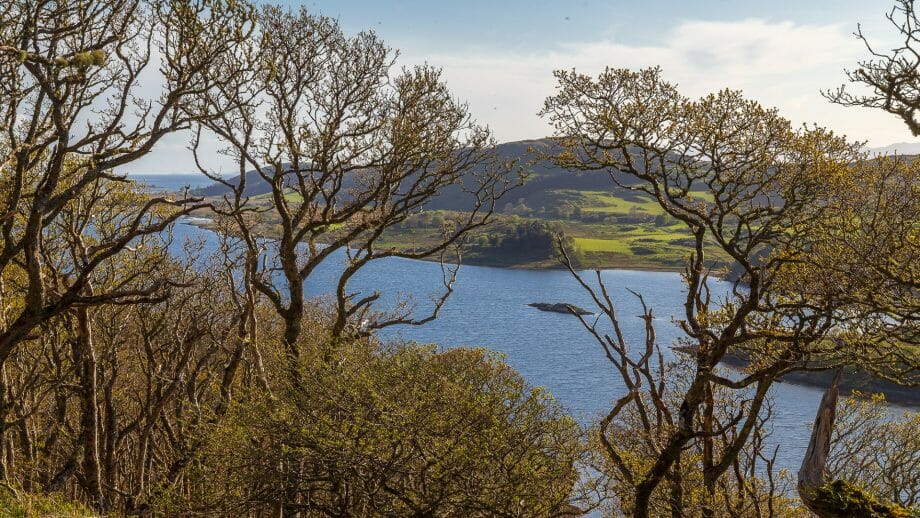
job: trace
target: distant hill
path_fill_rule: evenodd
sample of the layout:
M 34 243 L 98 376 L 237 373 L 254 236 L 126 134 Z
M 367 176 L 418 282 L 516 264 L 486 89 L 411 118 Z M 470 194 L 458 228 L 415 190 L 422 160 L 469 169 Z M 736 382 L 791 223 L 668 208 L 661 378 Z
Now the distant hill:
M 504 143 L 495 147 L 497 158 L 521 168 L 526 176 L 525 185 L 515 188 L 499 201 L 493 224 L 470 236 L 472 247 L 464 257 L 470 261 L 496 266 L 559 267 L 555 246 L 545 246 L 548 232 L 562 232 L 569 239 L 579 265 L 586 268 L 611 268 L 680 269 L 685 266 L 690 241 L 685 225 L 667 214 L 649 195 L 627 188 L 640 180 L 619 173 L 615 183 L 607 171 L 581 171 L 564 168 L 542 157 L 558 155 L 563 149 L 551 138 Z M 464 191 L 462 185 L 475 181 L 478 171 L 474 170 L 457 184 L 446 187 L 421 210 L 386 232 L 378 245 L 382 247 L 412 248 L 439 236 L 446 219 L 473 208 L 474 197 Z M 246 174 L 246 195 L 257 197 L 270 191 L 270 187 L 255 170 Z M 195 191 L 196 195 L 219 196 L 230 192 L 226 186 L 217 184 Z M 715 254 L 709 258 L 713 264 L 728 264 L 728 259 Z M 698 192 L 690 195 L 703 200 L 712 198 L 708 192 Z M 637 153 L 632 159 L 641 168 L 641 157 Z M 266 227 L 275 224 L 268 213 Z
M 635 198 L 635 194 L 627 190 L 617 189 L 606 172 L 596 171 L 583 172 L 562 168 L 547 160 L 542 160 L 539 156 L 557 154 L 563 150 L 553 140 L 548 139 L 528 140 L 498 144 L 495 151 L 500 160 L 513 163 L 523 169 L 527 177 L 525 185 L 514 190 L 502 203 L 535 210 L 544 209 L 555 210 L 560 204 L 578 205 L 577 195 L 579 191 L 593 192 L 602 191 L 610 193 L 621 191 L 620 195 L 628 199 Z M 426 206 L 431 210 L 469 210 L 472 205 L 472 198 L 464 194 L 460 186 L 448 186 Z M 257 196 L 270 192 L 270 185 L 254 170 L 246 173 L 246 186 L 244 194 L 248 196 Z M 230 192 L 226 186 L 216 183 L 193 191 L 197 196 L 219 196 Z M 240 180 L 238 176 L 228 180 L 235 184 Z M 622 182 L 632 181 L 623 177 Z
M 271 192 L 271 187 L 256 170 L 250 170 L 245 175 L 245 183 L 244 196 L 253 197 Z M 232 192 L 227 186 L 216 182 L 207 186 L 192 190 L 191 194 L 198 196 L 220 196 Z M 230 184 L 238 185 L 240 176 L 238 175 L 227 180 Z
M 563 204 L 577 205 L 574 200 L 568 200 L 576 193 L 582 191 L 595 191 L 613 192 L 616 188 L 607 172 L 599 171 L 577 171 L 560 167 L 551 161 L 540 157 L 559 154 L 563 149 L 551 139 L 541 139 L 505 143 L 497 145 L 496 152 L 500 161 L 514 162 L 515 166 L 522 168 L 526 176 L 524 185 L 515 189 L 503 200 L 502 205 L 510 204 L 519 208 L 542 212 L 541 208 L 551 210 L 556 209 Z M 463 195 L 461 186 L 452 186 L 443 190 L 441 194 L 429 203 L 428 208 L 439 210 L 467 210 L 471 201 Z M 631 197 L 632 193 L 626 191 L 626 196 Z
M 894 154 L 903 155 L 920 155 L 920 142 L 901 142 L 882 147 L 871 148 L 868 150 L 871 155 L 890 155 Z

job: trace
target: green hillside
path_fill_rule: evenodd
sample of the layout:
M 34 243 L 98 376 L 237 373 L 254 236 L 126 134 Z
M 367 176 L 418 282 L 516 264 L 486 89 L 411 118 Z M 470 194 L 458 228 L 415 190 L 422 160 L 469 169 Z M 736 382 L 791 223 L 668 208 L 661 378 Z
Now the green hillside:
M 655 202 L 646 198 L 626 198 L 618 196 L 616 192 L 604 193 L 592 191 L 575 195 L 567 190 L 558 198 L 572 204 L 559 210 L 554 207 L 540 211 L 522 210 L 520 203 L 498 215 L 490 226 L 471 236 L 470 249 L 463 258 L 468 263 L 528 267 L 556 267 L 560 265 L 554 249 L 542 245 L 526 247 L 527 240 L 516 240 L 513 248 L 495 246 L 520 234 L 520 229 L 537 226 L 553 233 L 560 233 L 567 238 L 567 247 L 580 266 L 588 268 L 682 269 L 692 242 L 684 225 L 667 216 Z M 441 224 L 458 215 L 452 211 L 427 211 L 411 218 L 399 227 L 386 231 L 382 245 L 400 248 L 411 248 L 427 242 L 434 242 Z M 538 231 L 532 236 L 534 241 L 543 241 Z M 726 264 L 728 260 L 716 261 Z
M 493 224 L 472 234 L 463 261 L 474 264 L 541 268 L 561 266 L 554 246 L 547 246 L 547 235 L 560 233 L 566 237 L 567 247 L 580 266 L 590 268 L 680 269 L 684 267 L 690 241 L 683 225 L 666 215 L 656 201 L 646 194 L 617 185 L 605 171 L 575 171 L 562 168 L 539 157 L 558 151 L 553 141 L 545 139 L 500 144 L 495 148 L 499 159 L 519 164 L 525 174 L 525 183 L 502 198 Z M 442 225 L 472 207 L 470 201 L 458 187 L 451 186 L 426 206 L 425 210 L 384 234 L 380 246 L 406 250 L 420 248 L 437 240 Z M 270 196 L 260 184 L 261 177 L 247 177 L 247 190 L 251 190 L 255 203 L 266 205 L 271 203 Z M 276 222 L 266 213 L 263 227 L 265 235 L 272 235 Z M 211 196 L 219 194 L 221 186 L 213 186 L 200 191 Z M 285 197 L 290 201 L 298 201 L 298 195 L 293 191 Z M 621 185 L 629 185 L 628 178 L 617 178 Z M 714 263 L 728 263 L 715 258 Z

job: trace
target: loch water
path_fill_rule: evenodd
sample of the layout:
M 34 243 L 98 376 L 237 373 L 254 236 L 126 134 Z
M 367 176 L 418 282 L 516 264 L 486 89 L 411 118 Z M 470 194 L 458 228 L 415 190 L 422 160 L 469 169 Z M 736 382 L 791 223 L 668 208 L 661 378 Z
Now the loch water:
M 626 391 L 600 346 L 573 315 L 541 311 L 527 305 L 534 302 L 566 302 L 591 310 L 593 301 L 567 270 L 531 270 L 464 265 L 460 270 L 453 292 L 436 320 L 421 326 L 395 326 L 381 331 L 383 338 L 437 344 L 442 347 L 479 346 L 498 352 L 533 385 L 549 390 L 580 422 L 588 425 L 610 409 L 613 402 Z M 615 304 L 624 336 L 634 350 L 644 346 L 645 331 L 640 301 L 630 290 L 642 295 L 653 311 L 657 340 L 667 360 L 675 359 L 671 347 L 682 334 L 674 320 L 682 314 L 686 289 L 678 272 L 605 270 L 600 275 Z M 438 263 L 390 257 L 370 264 L 351 281 L 349 290 L 365 295 L 379 290 L 381 305 L 391 307 L 409 297 L 416 306 L 416 315 L 425 316 L 443 289 L 443 273 Z M 778 445 L 777 468 L 796 472 L 810 436 L 810 427 L 823 391 L 818 388 L 779 382 L 771 388 L 772 411 L 770 449 Z M 305 286 L 308 297 L 330 296 L 346 257 L 341 252 L 334 254 L 311 275 Z M 205 252 L 217 249 L 217 235 L 184 219 L 176 223 L 172 251 L 183 254 L 185 240 L 200 242 Z M 712 280 L 710 287 L 714 299 L 728 294 L 729 284 Z M 177 178 L 171 183 L 160 178 L 160 184 L 189 182 L 190 178 Z M 593 285 L 594 272 L 583 272 Z M 892 406 L 894 413 L 903 411 Z
M 463 265 L 460 270 L 454 291 L 436 320 L 421 326 L 393 326 L 380 334 L 389 339 L 438 344 L 443 347 L 481 346 L 498 352 L 533 385 L 546 388 L 582 423 L 589 424 L 625 393 L 624 388 L 612 366 L 608 363 L 600 346 L 573 315 L 541 311 L 526 305 L 532 302 L 567 302 L 591 310 L 591 298 L 567 271 L 513 269 Z M 645 334 L 640 302 L 629 290 L 642 294 L 654 313 L 657 338 L 667 360 L 674 357 L 670 347 L 681 334 L 673 318 L 680 314 L 686 290 L 678 273 L 624 270 L 605 270 L 601 276 L 617 308 L 624 335 L 633 348 L 643 347 Z M 380 290 L 382 305 L 391 306 L 408 297 L 415 303 L 417 315 L 424 317 L 443 288 L 441 268 L 437 263 L 389 257 L 371 264 L 350 283 L 351 291 L 367 294 Z M 782 382 L 772 387 L 773 412 L 771 445 L 779 445 L 777 466 L 795 471 L 807 446 L 811 422 L 821 397 L 821 390 Z M 334 255 L 306 281 L 306 291 L 309 297 L 324 297 L 332 292 L 345 254 Z M 181 221 L 175 226 L 173 247 L 176 253 L 183 253 L 181 244 L 186 238 L 201 242 L 206 250 L 217 248 L 217 236 L 212 232 L 192 225 L 190 221 Z M 715 285 L 714 292 L 725 286 Z

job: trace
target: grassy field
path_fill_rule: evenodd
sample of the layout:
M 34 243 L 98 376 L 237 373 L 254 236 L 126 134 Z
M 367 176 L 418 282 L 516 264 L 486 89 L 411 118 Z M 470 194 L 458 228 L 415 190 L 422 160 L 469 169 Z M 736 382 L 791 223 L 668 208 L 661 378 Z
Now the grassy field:
M 470 239 L 472 246 L 466 257 L 471 263 L 538 268 L 562 266 L 558 259 L 547 252 L 543 257 L 503 258 L 477 245 L 477 242 L 492 241 L 496 238 L 513 232 L 509 226 L 537 223 L 547 223 L 560 230 L 571 239 L 569 252 L 583 268 L 629 268 L 679 270 L 685 267 L 687 257 L 692 247 L 692 241 L 682 223 L 658 226 L 654 223 L 624 224 L 557 219 L 551 220 L 515 216 L 497 215 L 493 224 L 473 234 Z M 434 227 L 417 228 L 394 228 L 385 233 L 379 246 L 406 249 L 432 243 L 438 238 Z M 428 214 L 436 214 L 449 220 L 455 215 L 442 211 L 432 211 Z
M 682 269 L 691 244 L 680 226 L 674 226 L 662 228 L 646 225 L 627 231 L 618 231 L 613 225 L 595 226 L 588 225 L 569 229 L 576 246 L 580 252 L 583 266 L 588 267 L 613 267 L 668 269 Z
M 684 224 L 666 215 L 657 201 L 642 193 L 619 189 L 612 191 L 558 191 L 559 197 L 569 203 L 574 202 L 581 216 L 558 220 L 579 250 L 582 266 L 590 268 L 609 267 L 668 269 L 682 269 L 693 244 L 692 240 Z M 714 263 L 727 263 L 727 257 L 713 257 Z M 709 198 L 708 193 L 698 193 L 693 197 L 702 200 Z
M 583 191 L 579 193 L 584 197 L 582 211 L 612 214 L 626 215 L 634 211 L 639 211 L 654 215 L 664 213 L 657 201 L 644 196 L 628 199 L 616 196 L 606 192 L 596 191 Z
M 585 252 L 598 253 L 605 253 L 626 254 L 630 253 L 629 243 L 623 239 L 609 239 L 587 238 L 574 238 L 577 247 Z
M 0 516 L 17 518 L 40 517 L 60 517 L 77 518 L 98 516 L 91 511 L 77 504 L 70 502 L 66 496 L 60 494 L 46 495 L 35 492 L 29 492 L 18 490 L 6 486 L 0 488 Z

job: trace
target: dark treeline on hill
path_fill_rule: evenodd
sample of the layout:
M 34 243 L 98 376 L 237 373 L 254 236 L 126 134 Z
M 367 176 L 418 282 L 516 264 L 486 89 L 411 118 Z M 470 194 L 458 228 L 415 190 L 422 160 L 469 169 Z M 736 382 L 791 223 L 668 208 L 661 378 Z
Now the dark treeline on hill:
M 471 234 L 464 247 L 463 262 L 471 264 L 538 267 L 555 266 L 560 264 L 559 249 L 560 243 L 567 247 L 574 256 L 579 256 L 573 238 L 566 235 L 562 225 L 554 222 L 522 218 L 515 216 L 496 216 L 488 226 Z M 389 232 L 393 240 L 410 238 L 414 239 L 413 246 L 427 241 L 433 233 L 447 225 L 451 225 L 457 213 L 442 211 L 424 211 L 408 218 Z M 425 238 L 415 237 L 416 233 L 423 233 Z
M 733 90 L 688 99 L 657 70 L 608 69 L 594 78 L 572 70 L 555 72 L 558 86 L 540 112 L 558 132 L 554 140 L 495 145 L 491 134 L 450 91 L 436 67 L 397 67 L 397 53 L 371 32 L 346 34 L 336 19 L 243 0 L 15 0 L 0 8 L 0 461 L 0 515 L 566 517 L 596 511 L 613 516 L 802 516 L 910 516 L 920 501 L 920 414 L 890 419 L 880 398 L 854 398 L 838 406 L 839 375 L 825 394 L 797 485 L 778 471 L 770 444 L 773 384 L 789 373 L 853 368 L 912 388 L 920 385 L 920 163 L 892 158 L 867 161 L 857 145 L 818 126 L 800 127 Z M 384 341 L 378 332 L 391 327 L 424 325 L 436 319 L 456 287 L 460 259 L 472 241 L 483 254 L 529 258 L 556 253 L 593 300 L 592 315 L 574 314 L 619 389 L 593 395 L 624 394 L 591 425 L 583 428 L 561 404 L 488 350 Z M 668 362 L 656 334 L 655 302 L 641 297 L 640 332 L 627 333 L 600 273 L 589 279 L 576 269 L 579 254 L 628 251 L 683 267 L 679 343 L 689 354 Z M 148 154 L 164 137 L 189 131 L 198 163 L 214 180 L 198 139 L 211 134 L 242 171 L 257 171 L 208 198 L 140 192 L 118 171 Z M 439 260 L 441 278 L 430 306 L 383 305 L 380 292 L 356 293 L 350 280 L 380 260 L 392 258 Z M 220 243 L 213 250 L 188 241 L 180 258 L 171 254 L 175 221 L 207 210 Z M 725 299 L 710 296 L 715 259 L 733 259 L 740 268 Z M 305 287 L 329 261 L 344 258 L 330 294 L 306 300 Z M 569 235 L 587 222 L 620 227 L 616 240 Z M 740 353 L 750 364 L 730 375 L 719 364 Z M 163 90 L 149 95 L 139 82 L 151 69 Z M 569 212 L 571 217 L 536 222 L 522 215 Z M 900 13 L 917 27 L 911 1 L 902 0 Z M 517 166 L 530 168 L 531 182 L 520 188 Z M 403 230 L 423 239 L 394 245 Z M 913 127 L 915 108 L 896 111 Z M 617 181 L 644 196 L 627 199 Z M 890 64 L 865 77 L 888 78 Z M 837 102 L 861 104 L 839 92 Z
M 562 228 L 558 225 L 551 223 L 535 221 L 496 223 L 490 233 L 476 237 L 471 251 L 474 259 L 481 260 L 485 257 L 494 257 L 498 260 L 507 260 L 515 263 L 524 262 L 536 262 L 548 260 L 557 260 L 558 254 L 559 238 L 563 235 Z M 571 250 L 575 249 L 571 239 L 565 236 L 562 243 Z

